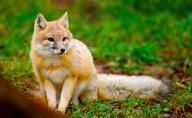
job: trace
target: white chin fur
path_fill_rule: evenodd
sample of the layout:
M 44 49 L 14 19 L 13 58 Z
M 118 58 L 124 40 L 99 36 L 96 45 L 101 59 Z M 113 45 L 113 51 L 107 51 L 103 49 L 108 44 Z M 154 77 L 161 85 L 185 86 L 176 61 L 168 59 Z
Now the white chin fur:
M 40 55 L 45 56 L 52 56 L 53 54 L 53 52 L 48 49 L 47 49 L 40 44 L 36 44 L 35 43 L 34 48 Z
M 60 50 L 59 49 L 55 50 L 57 49 L 53 50 L 53 53 L 56 54 L 60 54 Z

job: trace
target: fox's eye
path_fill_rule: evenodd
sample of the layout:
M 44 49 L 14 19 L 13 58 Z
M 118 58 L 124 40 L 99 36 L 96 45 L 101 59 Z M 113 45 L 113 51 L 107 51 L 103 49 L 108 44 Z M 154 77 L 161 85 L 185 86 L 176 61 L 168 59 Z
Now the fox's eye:
M 64 42 L 67 38 L 68 37 L 63 37 L 62 41 L 63 40 Z
M 53 42 L 54 42 L 54 38 L 48 37 L 50 38 L 47 38 L 48 41 Z

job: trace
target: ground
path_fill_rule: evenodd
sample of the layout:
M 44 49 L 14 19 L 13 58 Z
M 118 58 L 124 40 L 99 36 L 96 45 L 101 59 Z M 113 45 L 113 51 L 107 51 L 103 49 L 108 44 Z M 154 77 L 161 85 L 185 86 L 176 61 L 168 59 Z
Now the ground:
M 155 77 L 170 85 L 176 92 L 160 102 L 149 102 L 134 98 L 130 98 L 120 101 L 95 101 L 91 103 L 82 102 L 78 107 L 70 105 L 67 114 L 74 117 L 161 117 L 192 117 L 192 35 L 192 2 L 189 0 L 182 1 L 178 0 L 172 1 L 159 1 L 147 0 L 128 1 L 124 0 L 111 2 L 106 0 L 99 2 L 95 0 L 87 0 L 83 1 L 67 0 L 63 3 L 61 0 L 49 1 L 28 1 L 20 0 L 21 5 L 16 3 L 19 1 L 9 1 L 3 0 L 0 6 L 0 10 L 1 14 L 0 19 L 0 79 L 4 79 L 21 91 L 28 95 L 30 99 L 40 98 L 45 103 L 47 102 L 41 98 L 39 93 L 38 84 L 32 71 L 31 63 L 29 59 L 29 53 L 31 37 L 33 30 L 33 25 L 36 15 L 40 12 L 49 20 L 53 20 L 59 18 L 66 11 L 68 10 L 70 29 L 76 39 L 77 38 L 87 44 L 93 54 L 95 63 L 99 72 L 133 75 L 147 75 Z

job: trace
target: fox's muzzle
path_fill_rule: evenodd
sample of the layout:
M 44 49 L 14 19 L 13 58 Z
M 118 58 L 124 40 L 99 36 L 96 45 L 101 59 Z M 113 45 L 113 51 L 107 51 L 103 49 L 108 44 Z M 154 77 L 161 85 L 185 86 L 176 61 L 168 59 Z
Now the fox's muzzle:
M 60 49 L 60 54 L 63 54 L 65 51 L 65 49 L 63 48 Z

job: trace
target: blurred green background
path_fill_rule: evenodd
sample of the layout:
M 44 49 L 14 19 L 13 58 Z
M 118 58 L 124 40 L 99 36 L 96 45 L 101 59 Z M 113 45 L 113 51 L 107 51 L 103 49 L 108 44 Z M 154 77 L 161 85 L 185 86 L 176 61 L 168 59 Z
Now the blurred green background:
M 68 11 L 70 29 L 74 37 L 86 43 L 90 49 L 94 57 L 95 63 L 99 66 L 101 63 L 104 72 L 108 72 L 130 74 L 145 74 L 164 78 L 168 78 L 173 88 L 180 92 L 168 100 L 159 104 L 155 104 L 151 106 L 137 100 L 123 102 L 123 109 L 117 110 L 112 110 L 114 104 L 96 103 L 89 104 L 83 103 L 83 106 L 75 108 L 73 111 L 75 116 L 84 115 L 85 116 L 100 115 L 107 116 L 107 114 L 112 112 L 112 115 L 121 114 L 128 114 L 132 117 L 136 113 L 142 116 L 156 116 L 160 113 L 174 114 L 175 115 L 182 114 L 186 115 L 189 111 L 186 110 L 192 102 L 191 96 L 192 88 L 192 14 L 192 0 L 118 0 L 114 1 L 110 0 L 40 0 L 1 0 L 0 7 L 0 77 L 5 78 L 9 78 L 15 86 L 25 88 L 25 80 L 33 79 L 34 77 L 29 58 L 30 43 L 33 30 L 34 21 L 38 13 L 42 13 L 48 21 L 50 20 L 54 20 L 61 17 L 65 11 Z M 129 105 L 128 109 L 140 109 L 141 105 L 144 111 L 137 112 L 132 111 L 132 113 L 122 110 L 127 109 L 126 105 Z
M 134 62 L 141 62 L 145 63 L 152 62 L 168 62 L 176 60 L 181 62 L 192 57 L 191 49 L 192 45 L 192 1 L 190 0 L 121 0 L 115 1 L 105 0 L 101 1 L 93 0 L 84 0 L 80 1 L 76 0 L 43 0 L 39 1 L 31 0 L 19 0 L 21 1 L 13 0 L 8 1 L 6 0 L 2 0 L 0 7 L 0 40 L 1 38 L 0 47 L 0 58 L 4 58 L 15 59 L 15 58 L 24 59 L 28 58 L 28 54 L 30 45 L 31 37 L 33 30 L 33 24 L 37 14 L 42 13 L 47 20 L 54 20 L 62 16 L 65 11 L 68 11 L 69 17 L 70 29 L 75 37 L 84 42 L 89 46 L 96 59 L 101 61 L 112 60 L 130 60 Z

